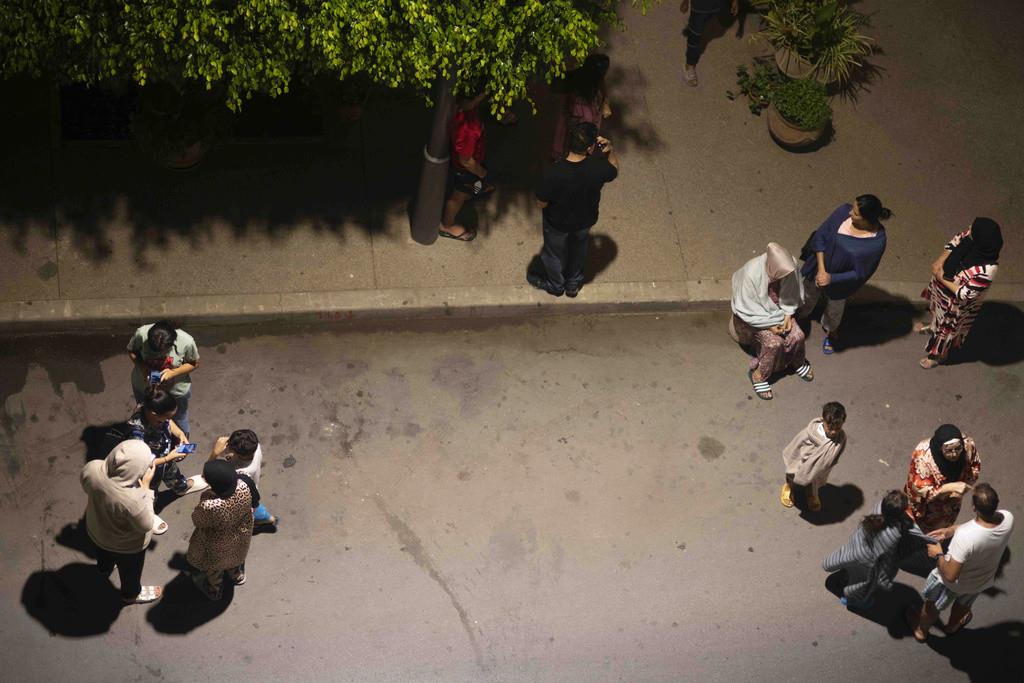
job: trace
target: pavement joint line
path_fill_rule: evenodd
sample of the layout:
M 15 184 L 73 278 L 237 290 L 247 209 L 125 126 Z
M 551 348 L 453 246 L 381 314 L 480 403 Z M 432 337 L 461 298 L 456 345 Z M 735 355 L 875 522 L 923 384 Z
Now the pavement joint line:
M 554 298 L 527 285 L 460 286 L 378 290 L 374 289 L 182 296 L 0 302 L 0 332 L 26 333 L 115 328 L 166 317 L 190 324 L 203 325 L 281 321 L 314 324 L 360 320 L 493 317 L 664 312 L 690 310 L 727 310 L 732 287 L 729 281 L 703 279 L 683 281 L 605 282 L 587 285 L 577 299 Z M 909 305 L 921 310 L 925 304 L 920 297 L 922 282 L 876 282 L 851 300 L 851 304 Z M 1024 284 L 995 284 L 986 300 L 1024 304 Z

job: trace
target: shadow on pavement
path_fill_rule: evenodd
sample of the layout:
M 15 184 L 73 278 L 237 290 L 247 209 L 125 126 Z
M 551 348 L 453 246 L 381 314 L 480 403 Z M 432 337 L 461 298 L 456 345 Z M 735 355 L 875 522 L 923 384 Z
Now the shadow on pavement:
M 843 607 L 838 601 L 847 582 L 845 569 L 829 575 L 825 582 L 825 588 L 837 598 L 836 609 L 840 610 L 845 609 L 863 618 L 885 627 L 892 638 L 899 639 L 909 637 L 911 633 L 903 613 L 909 608 L 920 609 L 923 602 L 917 590 L 903 583 L 895 582 L 892 591 L 875 590 L 872 597 L 874 604 L 868 609 Z
M 952 637 L 930 635 L 927 644 L 932 650 L 948 659 L 952 667 L 967 674 L 971 682 L 1020 681 L 1022 675 L 1020 665 L 1021 649 L 1024 645 L 1024 621 L 1008 621 L 982 628 L 966 628 Z
M 905 336 L 911 332 L 917 313 L 910 301 L 902 297 L 894 297 L 868 284 L 861 290 L 869 294 L 875 300 L 882 299 L 879 303 L 851 305 L 846 308 L 840 329 L 840 335 L 834 340 L 834 349 L 838 353 L 851 348 L 880 345 Z M 807 324 L 809 320 L 819 321 L 824 305 L 822 301 L 813 313 L 802 322 L 809 339 L 812 333 L 822 334 L 819 327 Z
M 600 233 L 590 233 L 588 244 L 587 261 L 584 272 L 584 284 L 589 284 L 617 258 L 618 252 L 618 245 L 610 236 Z M 535 254 L 527 266 L 527 273 L 536 275 L 542 278 L 546 277 L 545 270 L 539 254 Z
M 96 559 L 96 550 L 94 545 L 88 536 L 85 526 L 85 521 L 83 517 L 77 522 L 67 523 L 55 537 L 55 541 L 62 546 L 79 552 L 92 559 Z
M 1011 365 L 1024 360 L 1024 312 L 1010 304 L 998 302 L 985 302 L 981 308 L 963 347 L 951 352 L 947 364 L 955 364 L 977 362 L 993 366 Z
M 222 599 L 214 602 L 205 597 L 195 586 L 187 573 L 183 571 L 164 587 L 163 597 L 146 613 L 146 619 L 157 632 L 171 634 L 185 634 L 213 620 L 225 612 L 233 599 L 234 587 L 230 581 L 225 580 Z M 177 558 L 180 553 L 175 555 L 169 563 L 172 568 L 181 568 L 181 561 Z
M 864 496 L 862 490 L 855 485 L 848 483 L 838 487 L 828 483 L 818 491 L 822 507 L 817 513 L 807 510 L 802 500 L 799 499 L 794 488 L 794 502 L 801 511 L 800 517 L 816 526 L 835 524 L 845 520 L 858 509 L 862 507 L 864 502 Z
M 94 565 L 82 563 L 71 563 L 57 570 L 46 570 L 33 573 L 28 579 L 22 591 L 21 601 L 28 614 L 41 623 L 51 634 L 72 637 L 86 637 L 106 633 L 117 618 L 123 606 L 118 592 L 107 579 L 97 572 Z
M 101 425 L 90 425 L 83 429 L 80 439 L 85 445 L 86 450 L 84 458 L 85 462 L 95 460 L 104 459 L 117 444 L 123 441 L 128 432 L 128 426 L 124 421 Z

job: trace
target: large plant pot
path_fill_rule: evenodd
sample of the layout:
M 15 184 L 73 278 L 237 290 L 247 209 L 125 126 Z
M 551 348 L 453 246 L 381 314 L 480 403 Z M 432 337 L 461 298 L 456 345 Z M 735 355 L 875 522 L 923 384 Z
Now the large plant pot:
M 778 111 L 774 105 L 770 105 L 767 110 L 767 120 L 769 132 L 774 140 L 781 146 L 787 149 L 799 150 L 813 147 L 819 144 L 825 136 L 827 125 L 817 129 L 807 129 L 799 127 L 785 119 Z
M 814 77 L 814 68 L 812 64 L 795 52 L 786 48 L 777 48 L 774 54 L 775 62 L 781 73 L 792 79 L 804 79 Z

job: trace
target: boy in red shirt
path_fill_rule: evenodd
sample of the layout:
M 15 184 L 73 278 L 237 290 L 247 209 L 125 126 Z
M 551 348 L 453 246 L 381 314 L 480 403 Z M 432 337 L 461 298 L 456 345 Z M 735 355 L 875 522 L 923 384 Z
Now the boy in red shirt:
M 452 121 L 450 131 L 450 152 L 449 185 L 452 189 L 445 203 L 439 232 L 440 236 L 467 242 L 476 238 L 476 232 L 455 224 L 457 215 L 466 201 L 472 197 L 479 197 L 490 193 L 494 188 L 484 182 L 488 170 L 482 165 L 485 154 L 485 130 L 479 114 L 479 106 L 486 96 L 483 92 L 472 97 L 462 97 L 457 102 L 457 110 Z

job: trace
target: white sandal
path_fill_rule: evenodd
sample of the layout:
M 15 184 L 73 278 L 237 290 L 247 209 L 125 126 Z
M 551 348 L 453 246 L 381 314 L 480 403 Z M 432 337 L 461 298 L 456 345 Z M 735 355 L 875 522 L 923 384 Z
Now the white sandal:
M 152 530 L 153 535 L 161 535 L 167 532 L 169 527 L 167 523 L 160 517 L 154 513 L 154 520 Z
M 158 600 L 162 597 L 162 587 L 158 586 L 143 586 L 139 594 L 133 599 L 122 599 L 126 605 L 135 604 L 144 604 L 154 602 Z

